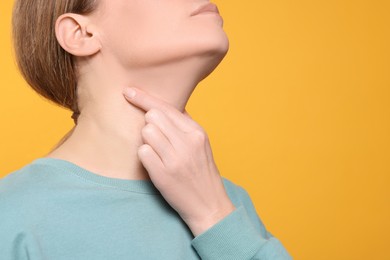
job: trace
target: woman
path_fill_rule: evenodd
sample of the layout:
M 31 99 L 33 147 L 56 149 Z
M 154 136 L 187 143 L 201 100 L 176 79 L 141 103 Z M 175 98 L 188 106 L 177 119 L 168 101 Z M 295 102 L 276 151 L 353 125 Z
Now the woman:
M 140 0 L 16 0 L 13 21 L 15 51 L 20 70 L 27 81 L 38 93 L 62 106 L 73 110 L 76 125 L 53 151 L 5 177 L 0 183 L 0 251 L 3 259 L 227 259 L 291 259 L 282 244 L 265 229 L 246 191 L 241 187 L 220 176 L 214 161 L 206 132 L 185 112 L 185 106 L 196 85 L 214 70 L 228 52 L 228 40 L 222 28 L 223 22 L 216 6 L 206 1 L 173 0 L 169 1 Z

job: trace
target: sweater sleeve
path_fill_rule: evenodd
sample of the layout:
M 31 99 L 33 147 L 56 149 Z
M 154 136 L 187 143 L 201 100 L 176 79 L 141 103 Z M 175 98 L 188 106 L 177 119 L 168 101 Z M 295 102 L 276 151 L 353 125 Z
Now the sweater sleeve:
M 292 258 L 288 253 L 279 240 L 266 230 L 261 220 L 257 214 L 253 204 L 247 192 L 241 186 L 236 186 L 241 200 L 242 204 L 236 206 L 235 210 L 216 224 L 204 232 L 194 238 L 191 242 L 192 245 L 203 260 L 218 260 L 222 259 L 227 260 L 291 260 Z
M 28 235 L 23 231 L 24 227 L 23 222 L 19 221 L 19 216 L 23 214 L 17 211 L 9 204 L 4 202 L 5 198 L 4 198 L 0 188 L 0 259 L 9 260 L 21 260 L 34 259 L 30 258 L 28 250 Z

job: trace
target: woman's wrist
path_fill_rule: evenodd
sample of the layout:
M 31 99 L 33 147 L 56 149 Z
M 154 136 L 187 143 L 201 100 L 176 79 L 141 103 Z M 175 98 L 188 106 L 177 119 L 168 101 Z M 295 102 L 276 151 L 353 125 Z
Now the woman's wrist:
M 237 208 L 230 202 L 227 206 L 199 220 L 193 221 L 185 221 L 188 226 L 195 237 L 201 234 L 219 222 L 231 213 Z

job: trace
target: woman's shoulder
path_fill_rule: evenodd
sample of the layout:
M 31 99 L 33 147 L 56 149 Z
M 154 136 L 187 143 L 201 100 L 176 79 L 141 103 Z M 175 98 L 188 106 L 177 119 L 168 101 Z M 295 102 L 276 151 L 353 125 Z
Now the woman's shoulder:
M 50 182 L 50 178 L 48 178 L 47 169 L 41 165 L 37 165 L 33 163 L 29 163 L 16 170 L 13 171 L 0 178 L 0 212 L 5 208 L 10 209 L 10 208 L 14 209 L 20 206 L 27 205 L 41 193 L 42 189 L 49 180 Z
M 0 179 L 0 198 L 4 198 L 6 195 L 10 195 L 18 191 L 23 190 L 23 189 L 27 182 L 31 177 L 30 173 L 32 169 L 30 164 L 28 164 L 18 169 L 6 174 L 5 176 Z

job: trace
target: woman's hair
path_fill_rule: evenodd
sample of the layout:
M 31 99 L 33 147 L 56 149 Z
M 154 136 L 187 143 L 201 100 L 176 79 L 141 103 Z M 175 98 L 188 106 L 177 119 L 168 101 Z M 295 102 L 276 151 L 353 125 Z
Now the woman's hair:
M 17 64 L 23 76 L 27 82 L 37 93 L 51 101 L 63 107 L 72 110 L 76 116 L 79 112 L 77 98 L 77 73 L 72 55 L 65 51 L 58 43 L 55 33 L 55 24 L 58 17 L 65 13 L 87 14 L 92 12 L 96 9 L 98 0 L 16 0 L 14 6 L 12 22 L 12 28 L 14 48 Z M 59 142 L 54 149 L 61 145 L 72 134 L 74 127 Z M 78 119 L 74 118 L 76 124 Z

